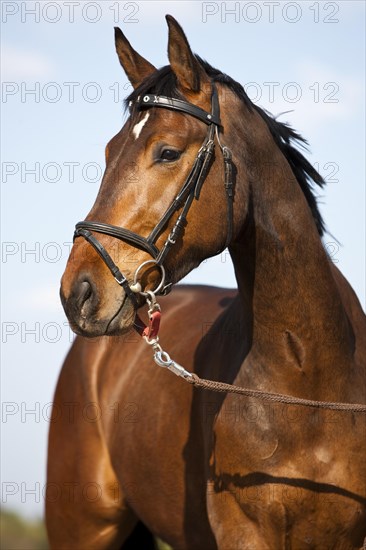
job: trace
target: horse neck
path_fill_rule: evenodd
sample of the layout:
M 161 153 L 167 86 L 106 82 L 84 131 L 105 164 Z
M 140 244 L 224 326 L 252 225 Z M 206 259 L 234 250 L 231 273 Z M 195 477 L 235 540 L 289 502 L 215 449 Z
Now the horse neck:
M 236 274 L 243 313 L 251 318 L 252 336 L 252 353 L 266 361 L 270 357 L 270 363 L 280 365 L 295 364 L 299 369 L 314 373 L 327 370 L 334 375 L 338 369 L 344 373 L 344 365 L 349 363 L 353 350 L 353 333 L 343 307 L 341 297 L 332 274 L 331 264 L 324 250 L 307 201 L 287 161 L 275 143 L 263 121 L 254 113 L 253 128 L 246 126 L 246 133 L 250 133 L 251 138 L 246 140 L 246 157 L 250 159 L 250 175 L 246 162 L 239 160 L 237 185 L 238 203 L 242 200 L 240 174 L 246 174 L 247 179 L 245 195 L 246 205 L 246 221 L 240 237 L 230 248 Z

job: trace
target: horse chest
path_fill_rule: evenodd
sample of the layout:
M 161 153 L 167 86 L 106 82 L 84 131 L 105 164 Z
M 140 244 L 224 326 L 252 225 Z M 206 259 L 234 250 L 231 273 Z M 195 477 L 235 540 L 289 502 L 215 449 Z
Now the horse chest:
M 278 405 L 271 406 L 253 402 L 240 404 L 240 400 L 233 398 L 224 401 L 213 425 L 214 435 L 210 452 L 209 508 L 213 517 L 219 517 L 223 512 L 223 506 L 233 508 L 231 514 L 238 517 L 248 532 L 256 531 L 255 525 L 260 525 L 264 536 L 258 534 L 259 547 L 266 548 L 266 541 L 276 541 L 281 532 L 285 538 L 277 541 L 278 547 L 315 548 L 337 548 L 337 537 L 342 537 L 344 548 L 354 548 L 351 534 L 361 530 L 366 518 L 364 485 L 358 480 L 366 478 L 365 468 L 358 460 L 361 437 L 357 449 L 352 442 L 355 432 L 351 430 L 351 423 L 335 421 L 331 414 L 327 415 L 311 412 L 305 409 L 286 408 Z

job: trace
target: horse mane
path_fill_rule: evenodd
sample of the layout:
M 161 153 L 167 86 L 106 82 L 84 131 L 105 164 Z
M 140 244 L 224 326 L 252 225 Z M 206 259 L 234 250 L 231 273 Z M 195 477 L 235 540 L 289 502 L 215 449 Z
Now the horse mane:
M 225 85 L 243 102 L 249 110 L 255 110 L 262 118 L 266 124 L 275 142 L 288 162 L 303 192 L 309 206 L 320 236 L 324 235 L 325 225 L 317 203 L 317 199 L 314 190 L 314 183 L 322 188 L 325 183 L 323 178 L 298 149 L 300 147 L 307 149 L 308 142 L 288 124 L 280 122 L 267 111 L 252 103 L 241 84 L 212 66 L 207 62 L 196 55 L 196 57 L 212 81 Z M 145 94 L 163 95 L 177 99 L 185 99 L 178 88 L 175 75 L 169 64 L 156 71 L 144 80 L 125 100 L 126 107 L 139 96 Z M 137 114 L 133 106 L 131 114 L 134 119 Z

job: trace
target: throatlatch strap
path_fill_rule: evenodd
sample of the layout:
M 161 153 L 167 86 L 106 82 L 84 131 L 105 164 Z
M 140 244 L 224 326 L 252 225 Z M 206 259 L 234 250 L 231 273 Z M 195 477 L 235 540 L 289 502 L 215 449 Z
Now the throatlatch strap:
M 233 213 L 234 191 L 233 167 L 232 162 L 232 156 L 231 152 L 225 145 L 222 149 L 222 153 L 224 158 L 225 176 L 225 187 L 227 199 L 227 234 L 225 248 L 230 244 L 233 234 Z

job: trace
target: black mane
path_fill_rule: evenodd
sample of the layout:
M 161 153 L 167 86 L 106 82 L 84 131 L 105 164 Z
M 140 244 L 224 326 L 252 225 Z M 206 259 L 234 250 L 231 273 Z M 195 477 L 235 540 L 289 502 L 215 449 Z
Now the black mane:
M 249 109 L 257 111 L 267 125 L 275 142 L 287 160 L 306 198 L 321 237 L 325 230 L 325 225 L 319 210 L 316 197 L 313 188 L 314 183 L 321 187 L 326 183 L 322 177 L 302 154 L 296 146 L 307 146 L 307 141 L 286 123 L 279 122 L 269 113 L 252 103 L 241 84 L 235 81 L 229 76 L 214 68 L 207 62 L 196 56 L 210 78 L 215 82 L 225 85 L 242 100 Z M 185 99 L 178 89 L 176 78 L 169 64 L 168 65 L 153 73 L 150 77 L 144 80 L 140 86 L 130 94 L 126 100 L 126 106 L 131 102 L 135 101 L 139 95 L 150 94 L 162 95 L 178 99 Z M 132 117 L 136 114 L 132 107 Z

